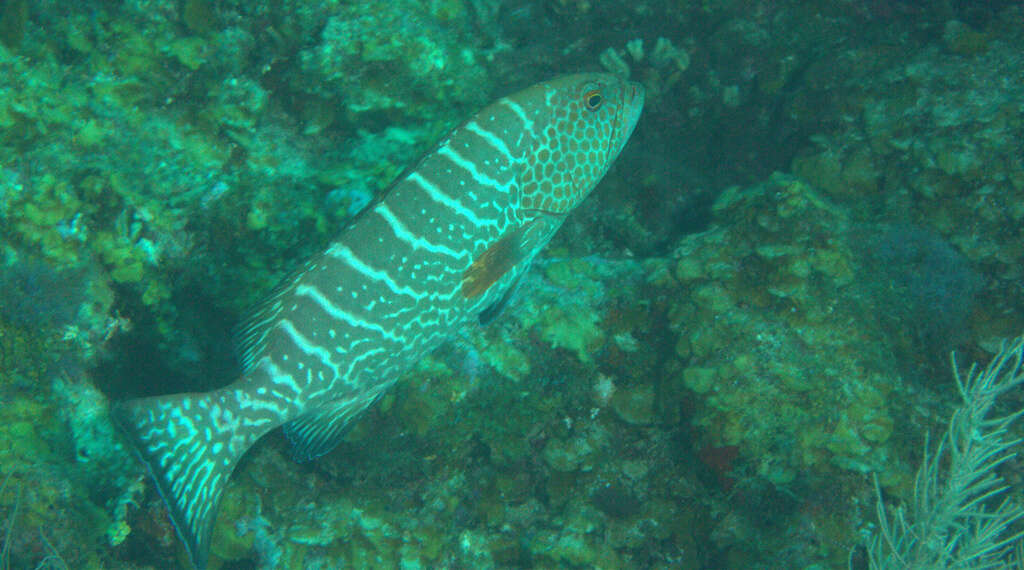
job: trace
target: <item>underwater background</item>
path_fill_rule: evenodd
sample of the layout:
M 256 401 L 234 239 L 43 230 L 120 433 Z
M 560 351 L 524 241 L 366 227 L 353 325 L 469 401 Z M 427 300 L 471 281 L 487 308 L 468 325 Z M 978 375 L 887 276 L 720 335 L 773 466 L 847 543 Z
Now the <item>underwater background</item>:
M 643 82 L 647 105 L 633 138 L 603 182 L 541 253 L 509 307 L 490 326 L 462 330 L 359 418 L 339 448 L 314 462 L 296 463 L 279 431 L 264 438 L 243 458 L 228 484 L 214 531 L 210 568 L 868 568 L 867 545 L 879 536 L 875 480 L 890 511 L 911 502 L 928 435 L 937 442 L 960 400 L 948 357 L 956 350 L 958 367 L 990 360 L 1004 341 L 1024 333 L 1024 5 L 1009 1 L 537 0 L 241 1 L 153 0 L 72 2 L 0 0 L 0 568 L 188 568 L 161 499 L 108 417 L 111 400 L 220 387 L 238 376 L 231 327 L 303 259 L 322 250 L 350 218 L 447 131 L 495 98 L 561 73 L 602 69 Z M 1024 460 L 1011 456 L 990 470 L 1004 480 L 1011 505 L 1024 502 Z M 1020 389 L 1000 394 L 994 416 L 1024 408 Z

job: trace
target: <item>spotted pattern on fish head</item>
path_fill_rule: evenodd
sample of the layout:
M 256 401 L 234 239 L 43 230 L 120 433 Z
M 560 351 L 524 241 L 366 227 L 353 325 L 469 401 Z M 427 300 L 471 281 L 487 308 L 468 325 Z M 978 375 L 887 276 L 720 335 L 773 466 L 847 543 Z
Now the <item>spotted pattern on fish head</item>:
M 534 152 L 526 157 L 527 164 L 522 176 L 520 190 L 520 207 L 525 211 L 534 210 L 558 214 L 568 213 L 588 195 L 605 174 L 631 135 L 642 108 L 644 92 L 639 84 L 606 74 L 582 74 L 563 77 L 557 81 L 544 84 L 545 105 L 551 116 L 544 127 L 535 133 Z

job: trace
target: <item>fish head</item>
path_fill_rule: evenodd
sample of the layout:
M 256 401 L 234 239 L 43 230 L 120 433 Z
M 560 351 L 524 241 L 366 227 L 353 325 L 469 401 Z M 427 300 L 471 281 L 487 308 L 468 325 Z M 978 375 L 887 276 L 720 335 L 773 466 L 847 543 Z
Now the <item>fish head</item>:
M 554 214 L 567 214 L 586 198 L 606 173 L 628 141 L 640 116 L 644 101 L 644 89 L 642 85 L 611 74 L 586 73 L 565 76 L 543 83 L 531 91 L 532 103 L 545 109 L 539 115 L 547 119 L 535 126 L 532 152 L 527 154 L 523 177 L 521 207 L 526 210 L 537 210 Z

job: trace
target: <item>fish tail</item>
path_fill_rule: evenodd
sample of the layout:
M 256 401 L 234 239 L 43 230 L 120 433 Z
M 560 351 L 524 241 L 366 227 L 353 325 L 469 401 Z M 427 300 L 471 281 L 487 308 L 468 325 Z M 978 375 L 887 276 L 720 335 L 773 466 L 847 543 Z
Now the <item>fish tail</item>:
M 274 426 L 255 425 L 243 417 L 237 392 L 226 389 L 205 393 L 189 393 L 130 400 L 114 406 L 114 417 L 129 435 L 136 450 L 148 467 L 167 506 L 173 523 L 195 568 L 204 570 L 208 562 L 210 540 L 219 502 L 227 480 L 238 460 L 256 440 Z

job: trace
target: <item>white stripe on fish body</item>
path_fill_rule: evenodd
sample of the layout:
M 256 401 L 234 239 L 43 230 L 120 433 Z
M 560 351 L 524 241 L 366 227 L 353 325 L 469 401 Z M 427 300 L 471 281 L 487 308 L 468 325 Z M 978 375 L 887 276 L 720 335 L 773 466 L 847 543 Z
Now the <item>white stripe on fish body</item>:
M 595 186 L 628 139 L 639 116 L 643 97 L 640 86 L 606 74 L 581 74 L 542 83 L 491 104 L 455 130 L 385 193 L 381 200 L 368 206 L 323 253 L 308 262 L 256 311 L 240 335 L 245 372 L 235 384 L 207 393 L 148 398 L 121 404 L 116 412 L 151 470 L 195 567 L 206 567 L 210 535 L 223 485 L 240 456 L 266 432 L 283 423 L 300 459 L 309 459 L 332 449 L 347 423 L 383 393 L 403 372 L 464 325 L 508 299 L 504 296 L 571 211 Z

